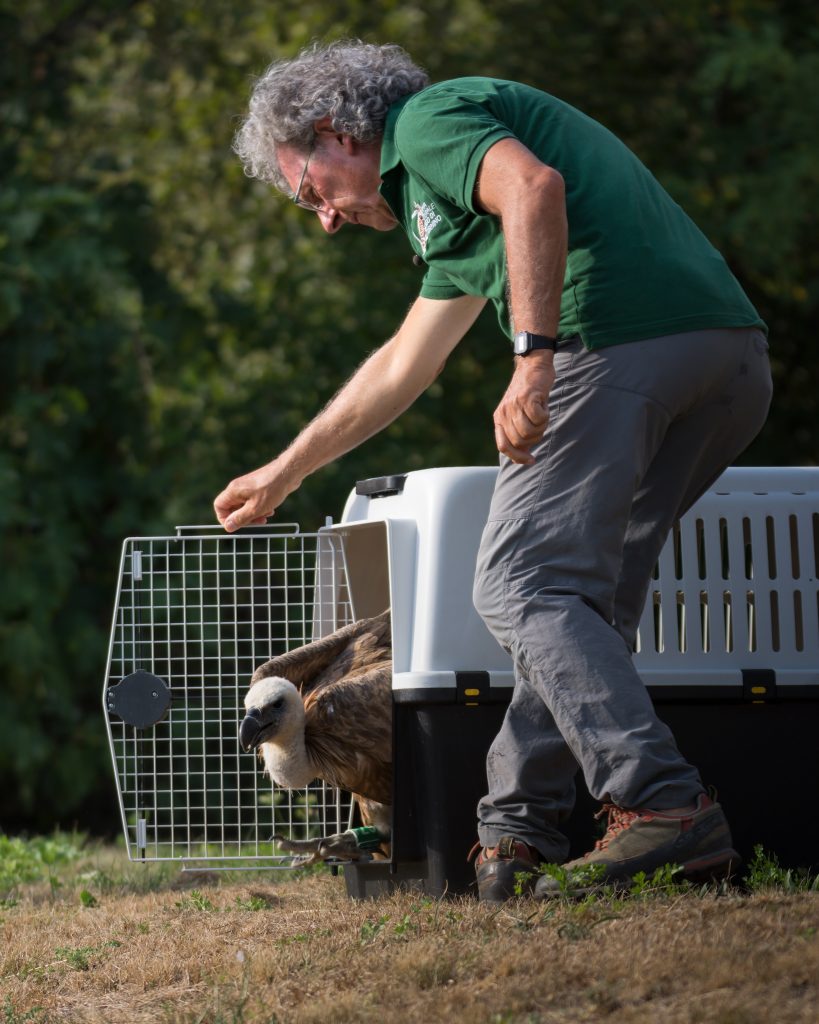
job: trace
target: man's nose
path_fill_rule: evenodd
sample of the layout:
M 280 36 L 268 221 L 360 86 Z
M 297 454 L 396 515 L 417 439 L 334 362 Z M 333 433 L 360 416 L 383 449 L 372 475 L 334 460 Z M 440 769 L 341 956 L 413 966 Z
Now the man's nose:
M 342 213 L 331 206 L 327 205 L 322 210 L 317 211 L 317 215 L 324 230 L 329 234 L 334 234 L 342 227 L 346 220 Z

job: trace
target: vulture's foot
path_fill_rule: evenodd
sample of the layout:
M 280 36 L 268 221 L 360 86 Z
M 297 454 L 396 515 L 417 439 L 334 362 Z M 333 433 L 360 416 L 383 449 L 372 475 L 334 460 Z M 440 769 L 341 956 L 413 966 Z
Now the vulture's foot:
M 372 826 L 363 826 L 325 837 L 303 840 L 293 840 L 277 835 L 273 837 L 280 850 L 294 854 L 292 866 L 303 866 L 330 861 L 366 862 L 373 860 L 373 851 L 379 851 L 384 843 L 388 843 L 391 836 Z

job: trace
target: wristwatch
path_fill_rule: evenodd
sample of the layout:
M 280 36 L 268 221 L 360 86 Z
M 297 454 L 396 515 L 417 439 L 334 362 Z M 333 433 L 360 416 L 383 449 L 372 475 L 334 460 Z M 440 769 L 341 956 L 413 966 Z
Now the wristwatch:
M 557 338 L 532 333 L 525 331 L 520 331 L 515 334 L 513 344 L 513 348 L 514 354 L 524 356 L 535 350 L 548 349 L 555 352 L 557 345 Z

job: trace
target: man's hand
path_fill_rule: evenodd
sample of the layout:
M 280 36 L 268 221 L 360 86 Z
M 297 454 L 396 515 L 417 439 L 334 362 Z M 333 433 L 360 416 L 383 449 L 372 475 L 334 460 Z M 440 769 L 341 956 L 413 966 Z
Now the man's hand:
M 555 377 L 552 351 L 545 350 L 533 352 L 524 357 L 517 357 L 515 371 L 505 394 L 494 414 L 496 444 L 499 451 L 515 463 L 524 465 L 533 464 L 535 460 L 530 451 L 531 447 L 541 440 L 546 430 L 549 418 L 548 399 Z
M 235 479 L 218 495 L 214 502 L 214 509 L 218 520 L 227 532 L 233 532 L 244 526 L 265 524 L 266 520 L 295 488 L 285 486 L 282 474 L 277 471 L 275 462 Z

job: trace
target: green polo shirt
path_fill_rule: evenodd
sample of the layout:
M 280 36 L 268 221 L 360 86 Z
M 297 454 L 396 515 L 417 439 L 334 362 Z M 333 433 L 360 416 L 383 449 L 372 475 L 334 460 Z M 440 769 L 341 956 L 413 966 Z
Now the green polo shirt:
M 502 329 L 511 335 L 507 302 L 504 242 L 498 218 L 475 209 L 475 184 L 481 162 L 487 151 L 502 138 L 517 138 L 546 164 L 558 170 L 565 180 L 568 226 L 568 256 L 561 303 L 559 338 L 579 334 L 588 349 L 700 329 L 764 324 L 718 252 L 631 151 L 603 126 L 565 103 L 541 91 L 513 82 L 474 77 L 441 82 L 394 104 L 388 112 L 381 151 L 381 191 L 427 268 L 419 294 L 441 300 L 467 294 L 483 296 L 494 302 Z

